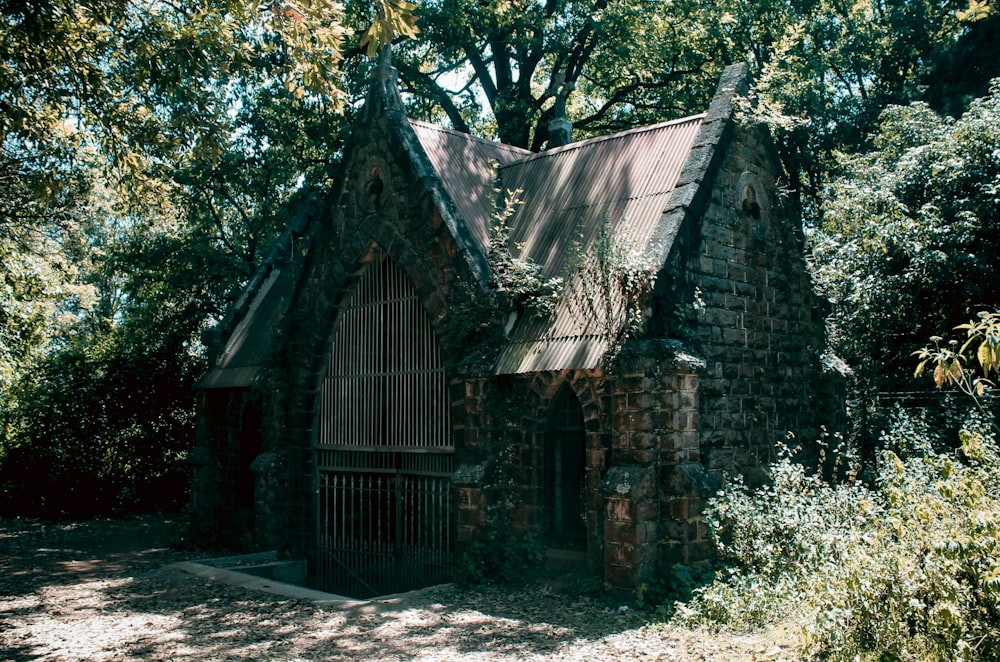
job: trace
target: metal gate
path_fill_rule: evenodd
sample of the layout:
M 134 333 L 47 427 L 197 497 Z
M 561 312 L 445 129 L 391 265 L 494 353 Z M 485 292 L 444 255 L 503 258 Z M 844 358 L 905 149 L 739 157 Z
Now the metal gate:
M 322 393 L 316 460 L 318 469 L 317 546 L 316 580 L 321 589 L 354 597 L 368 597 L 413 589 L 447 580 L 453 565 L 455 513 L 450 479 L 454 468 L 445 373 L 437 339 L 417 295 L 401 270 L 389 258 L 374 259 L 352 294 L 344 302 L 334 331 Z

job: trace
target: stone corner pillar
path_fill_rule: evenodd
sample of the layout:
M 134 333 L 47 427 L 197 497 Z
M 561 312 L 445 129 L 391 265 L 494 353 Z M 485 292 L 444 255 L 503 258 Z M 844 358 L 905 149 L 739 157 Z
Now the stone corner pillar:
M 652 579 L 655 572 L 657 552 L 657 496 L 655 467 L 650 465 L 623 464 L 609 468 L 602 481 L 601 491 L 604 502 L 604 577 L 614 593 L 626 597 L 634 596 L 640 585 Z
M 256 457 L 249 468 L 254 475 L 254 513 L 255 517 L 254 530 L 257 544 L 264 549 L 281 550 L 285 542 L 288 525 L 285 506 L 288 495 L 288 459 L 285 453 L 276 451 L 265 451 Z

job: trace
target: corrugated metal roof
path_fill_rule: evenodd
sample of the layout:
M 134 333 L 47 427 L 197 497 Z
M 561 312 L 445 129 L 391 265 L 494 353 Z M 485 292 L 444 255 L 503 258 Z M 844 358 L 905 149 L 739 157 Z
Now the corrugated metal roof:
M 606 222 L 613 239 L 645 249 L 654 231 L 700 129 L 702 115 L 563 146 L 500 168 L 500 184 L 506 190 L 519 190 L 523 203 L 509 221 L 512 248 L 521 247 L 520 255 L 542 265 L 545 277 L 562 276 L 568 280 L 553 315 L 546 319 L 526 318 L 519 321 L 511 332 L 510 341 L 497 362 L 496 373 L 504 374 L 546 370 L 592 368 L 598 366 L 608 347 L 608 328 L 583 310 L 584 290 L 580 278 L 572 275 L 571 256 L 590 254 Z
M 287 293 L 293 286 L 289 271 L 276 266 L 255 294 L 245 314 L 229 335 L 225 346 L 215 365 L 202 381 L 201 386 L 207 388 L 245 387 L 252 383 L 258 374 L 259 368 L 269 354 L 272 328 L 276 320 L 282 318 L 288 303 Z
M 446 190 L 481 250 L 486 253 L 491 222 L 490 217 L 495 201 L 493 182 L 495 166 L 503 166 L 524 158 L 535 153 L 513 146 L 492 142 L 416 120 L 409 120 L 424 150 L 442 181 Z

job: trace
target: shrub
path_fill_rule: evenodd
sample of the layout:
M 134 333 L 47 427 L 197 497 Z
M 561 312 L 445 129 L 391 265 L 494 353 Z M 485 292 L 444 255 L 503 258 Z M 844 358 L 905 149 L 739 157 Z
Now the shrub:
M 871 488 L 858 483 L 830 484 L 783 456 L 771 469 L 773 484 L 752 491 L 737 482 L 712 502 L 708 522 L 731 568 L 676 613 L 684 621 L 751 629 L 786 617 L 800 625 L 809 654 L 835 659 L 1000 659 L 1000 452 L 986 425 L 972 419 L 960 434 L 960 450 L 949 453 L 932 453 L 903 460 L 890 450 L 880 456 L 877 481 Z M 895 440 L 902 446 L 912 445 L 912 440 Z
M 487 502 L 484 511 L 484 521 L 477 538 L 466 546 L 458 561 L 455 574 L 456 583 L 464 587 L 485 584 L 513 584 L 527 579 L 543 567 L 546 557 L 546 551 L 542 535 L 539 531 L 515 526 L 516 514 L 518 506 L 516 484 L 513 476 L 518 446 L 509 442 L 495 457 L 495 462 L 488 473 L 483 487 Z M 513 408 L 494 401 L 489 408 L 496 411 L 517 411 Z
M 467 587 L 484 584 L 514 584 L 525 580 L 542 567 L 545 559 L 545 548 L 540 534 L 532 530 L 517 535 L 510 527 L 488 526 L 478 539 L 470 544 L 460 559 L 456 571 L 456 581 L 460 586 Z

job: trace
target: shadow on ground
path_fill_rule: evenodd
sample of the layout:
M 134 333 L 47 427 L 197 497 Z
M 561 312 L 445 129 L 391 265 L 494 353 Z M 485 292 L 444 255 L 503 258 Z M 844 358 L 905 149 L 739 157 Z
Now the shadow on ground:
M 519 590 L 493 588 L 464 592 L 446 586 L 395 598 L 341 606 L 323 606 L 197 578 L 169 565 L 193 555 L 170 549 L 168 542 L 176 535 L 176 522 L 152 518 L 51 524 L 19 520 L 0 520 L 0 656 L 12 659 L 111 659 L 160 660 L 194 658 L 206 660 L 241 659 L 371 660 L 538 659 L 555 656 L 578 659 L 618 659 L 630 653 L 603 640 L 634 629 L 640 621 L 631 611 L 622 613 L 586 596 L 561 594 L 541 585 Z

